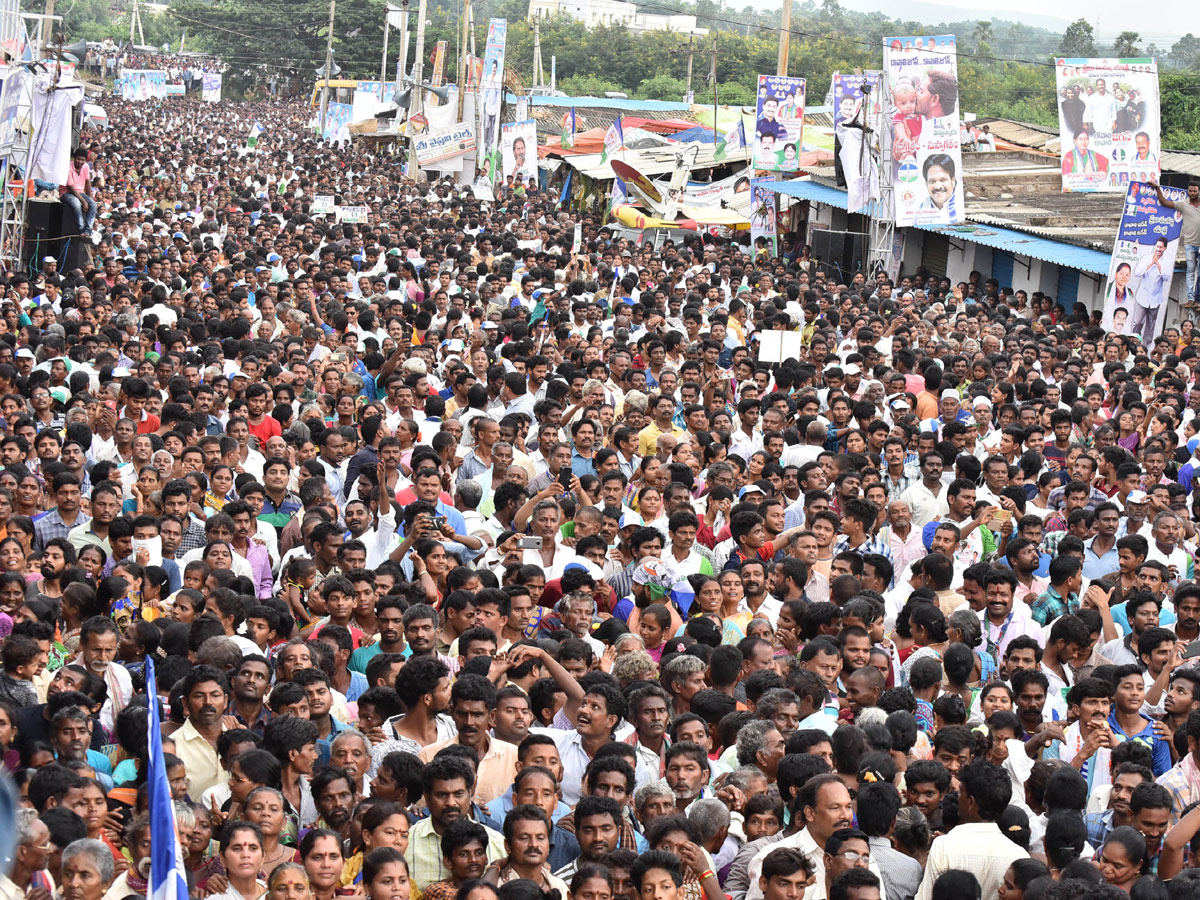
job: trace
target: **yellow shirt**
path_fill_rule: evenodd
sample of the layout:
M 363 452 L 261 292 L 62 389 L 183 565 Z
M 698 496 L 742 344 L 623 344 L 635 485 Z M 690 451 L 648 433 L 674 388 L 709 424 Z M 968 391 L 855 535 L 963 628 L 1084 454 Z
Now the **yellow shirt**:
M 680 438 L 685 434 L 684 430 L 672 425 L 669 431 L 660 430 L 656 423 L 652 422 L 639 432 L 638 455 L 644 458 L 655 454 L 657 450 L 657 440 L 660 435 L 668 433 Z
M 485 806 L 492 800 L 501 796 L 512 786 L 517 770 L 517 750 L 516 746 L 489 736 L 488 750 L 479 761 L 477 769 L 474 800 L 481 806 Z M 423 763 L 429 763 L 440 749 L 457 742 L 457 737 L 426 746 L 421 751 L 419 756 Z
M 219 784 L 228 777 L 220 764 L 217 751 L 195 728 L 189 718 L 183 726 L 170 736 L 175 742 L 176 747 L 175 754 L 184 762 L 189 782 L 189 796 L 198 796 L 210 788 Z

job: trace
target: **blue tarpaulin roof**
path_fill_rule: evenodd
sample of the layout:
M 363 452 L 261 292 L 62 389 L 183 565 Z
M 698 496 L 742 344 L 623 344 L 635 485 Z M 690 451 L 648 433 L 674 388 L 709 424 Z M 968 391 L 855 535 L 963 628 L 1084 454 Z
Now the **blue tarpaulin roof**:
M 701 126 L 698 126 L 693 128 L 670 135 L 671 140 L 681 142 L 685 142 L 714 143 L 714 134 L 712 129 Z
M 1109 272 L 1111 259 L 1108 253 L 1023 232 L 1013 229 L 967 222 L 961 225 L 916 225 L 918 229 L 945 235 L 952 239 L 966 240 L 1019 255 L 1051 262 L 1061 266 L 1086 272 L 1105 274 Z M 778 181 L 767 184 L 777 193 L 842 209 L 847 209 L 847 195 L 845 191 L 811 181 Z
M 846 191 L 835 188 L 813 181 L 793 180 L 770 182 L 766 185 L 776 192 L 799 199 L 803 199 L 844 210 L 847 209 L 847 195 Z M 871 214 L 873 205 L 862 214 Z

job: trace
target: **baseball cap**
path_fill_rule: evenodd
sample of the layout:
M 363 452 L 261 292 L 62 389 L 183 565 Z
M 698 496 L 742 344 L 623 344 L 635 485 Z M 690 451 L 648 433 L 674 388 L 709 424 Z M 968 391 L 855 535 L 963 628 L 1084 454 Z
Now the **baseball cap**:
M 25 347 L 18 349 L 14 356 L 17 358 L 36 359 L 35 355 L 32 349 Z
M 1148 494 L 1141 490 L 1135 490 L 1130 492 L 1127 498 L 1127 503 L 1143 503 L 1148 502 L 1149 498 Z
M 857 364 L 851 363 L 843 367 L 843 373 L 846 375 L 861 375 L 862 370 Z

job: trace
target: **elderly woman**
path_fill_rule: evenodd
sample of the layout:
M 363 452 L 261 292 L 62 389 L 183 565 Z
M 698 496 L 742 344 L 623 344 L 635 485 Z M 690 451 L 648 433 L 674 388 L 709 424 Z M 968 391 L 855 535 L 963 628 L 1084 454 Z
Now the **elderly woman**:
M 82 838 L 68 845 L 62 852 L 62 874 L 60 893 L 63 900 L 101 900 L 114 881 L 115 867 L 112 851 L 100 840 Z

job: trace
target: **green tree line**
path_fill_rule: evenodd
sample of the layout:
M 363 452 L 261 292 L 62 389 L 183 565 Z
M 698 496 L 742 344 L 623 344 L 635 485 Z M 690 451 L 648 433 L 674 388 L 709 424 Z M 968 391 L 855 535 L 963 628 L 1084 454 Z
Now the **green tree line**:
M 1154 56 L 1159 61 L 1164 147 L 1200 150 L 1200 39 L 1188 32 L 1166 50 L 1144 45 L 1137 32 L 1124 31 L 1110 45 L 1099 41 L 1088 21 L 1079 19 L 1061 35 L 1017 22 L 969 20 L 931 25 L 843 9 L 836 0 L 807 0 L 793 11 L 788 73 L 807 78 L 808 105 L 822 104 L 834 73 L 881 67 L 883 38 L 896 35 L 956 34 L 962 110 L 982 116 L 998 116 L 1050 127 L 1057 126 L 1053 56 Z M 144 15 L 148 43 L 176 42 L 186 28 L 189 47 L 220 53 L 230 64 L 233 91 L 274 78 L 303 93 L 311 89 L 326 52 L 329 0 L 175 0 L 162 16 Z M 589 29 L 565 16 L 541 21 L 540 34 L 543 67 L 548 80 L 553 56 L 560 89 L 579 96 L 617 90 L 642 99 L 683 100 L 687 87 L 689 36 L 670 32 L 633 33 L 621 25 Z M 692 41 L 692 88 L 697 104 L 713 103 L 713 52 L 715 47 L 716 95 L 723 104 L 753 103 L 757 74 L 775 72 L 779 40 L 779 12 L 734 7 L 716 0 L 645 0 L 638 10 L 649 13 L 690 12 L 709 33 Z M 338 0 L 334 33 L 335 62 L 343 77 L 376 78 L 379 73 L 386 0 Z M 475 53 L 482 55 L 489 17 L 508 19 L 506 66 L 531 85 L 535 29 L 527 17 L 529 0 L 479 0 L 473 3 Z M 123 12 L 111 12 L 105 0 L 75 0 L 63 24 L 70 39 L 127 36 L 128 21 Z M 448 43 L 451 81 L 461 42 L 462 0 L 427 0 L 425 51 L 430 55 L 440 39 Z M 393 32 L 387 72 L 393 73 L 399 44 Z M 410 0 L 411 28 L 415 34 L 418 0 Z

